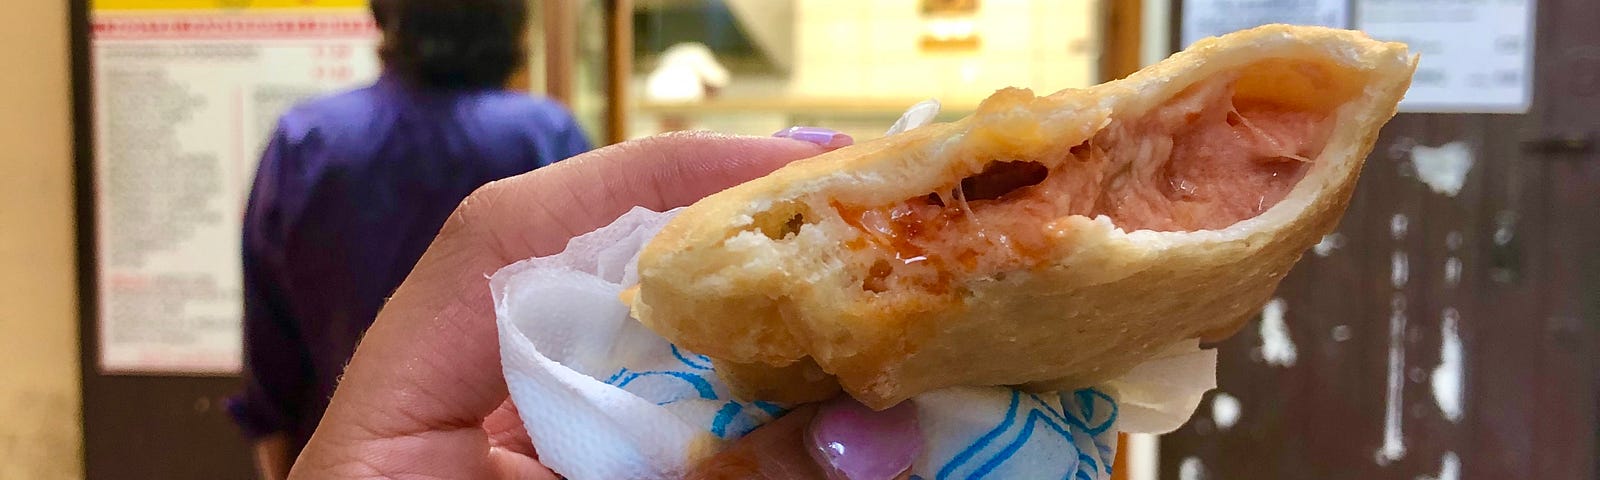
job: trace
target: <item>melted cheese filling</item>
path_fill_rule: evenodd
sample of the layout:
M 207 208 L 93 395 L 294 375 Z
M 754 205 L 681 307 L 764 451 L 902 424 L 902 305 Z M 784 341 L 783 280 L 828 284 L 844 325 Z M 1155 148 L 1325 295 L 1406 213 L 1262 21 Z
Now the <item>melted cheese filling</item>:
M 913 286 L 935 294 L 948 292 L 956 275 L 989 277 L 1038 264 L 1050 247 L 1045 226 L 1055 219 L 1071 215 L 1106 216 L 1124 230 L 1185 231 L 1220 229 L 1262 213 L 1283 199 L 1303 176 L 1324 147 L 1332 127 L 1332 107 L 1297 106 L 1239 94 L 1239 74 L 1198 83 L 1158 107 L 1135 118 L 1116 118 L 1087 142 L 1061 150 L 1055 158 L 996 159 L 981 172 L 965 178 L 945 190 L 890 205 L 864 207 L 833 203 L 833 208 L 862 235 L 849 247 L 877 251 L 879 259 L 863 273 L 862 288 L 873 293 Z

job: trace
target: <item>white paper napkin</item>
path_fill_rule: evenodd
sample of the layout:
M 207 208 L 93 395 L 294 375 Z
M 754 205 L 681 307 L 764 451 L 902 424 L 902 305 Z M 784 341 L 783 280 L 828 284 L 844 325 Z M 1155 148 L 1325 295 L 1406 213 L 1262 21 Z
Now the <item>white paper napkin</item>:
M 630 317 L 618 295 L 637 281 L 635 266 L 639 250 L 674 215 L 635 208 L 606 227 L 571 240 L 563 253 L 519 262 L 497 272 L 491 279 L 500 336 L 502 364 L 510 392 L 543 463 L 569 479 L 668 479 L 681 477 L 691 465 L 747 432 L 784 414 L 792 406 L 735 400 L 715 374 L 708 358 L 673 346 Z M 1109 479 L 1118 431 L 1161 433 L 1180 427 L 1195 410 L 1204 392 L 1215 387 L 1215 354 L 1189 341 L 1102 387 L 1041 395 L 998 387 L 962 387 L 930 392 L 913 398 L 926 439 L 923 455 L 912 468 L 913 478 L 1066 478 L 1098 480 Z M 925 125 L 938 113 L 938 103 L 929 101 L 912 108 L 890 133 Z

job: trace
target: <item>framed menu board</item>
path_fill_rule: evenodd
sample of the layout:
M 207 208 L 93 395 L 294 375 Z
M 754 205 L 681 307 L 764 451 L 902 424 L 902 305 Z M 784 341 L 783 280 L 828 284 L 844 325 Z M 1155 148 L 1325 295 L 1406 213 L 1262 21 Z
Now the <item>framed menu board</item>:
M 363 0 L 259 0 L 248 2 L 217 0 L 101 0 L 93 3 L 89 21 L 90 92 L 92 97 L 94 234 L 95 318 L 99 371 L 105 374 L 229 375 L 239 371 L 241 318 L 240 221 L 259 155 L 280 114 L 295 103 L 313 96 L 370 82 L 379 72 L 375 49 L 379 35 Z

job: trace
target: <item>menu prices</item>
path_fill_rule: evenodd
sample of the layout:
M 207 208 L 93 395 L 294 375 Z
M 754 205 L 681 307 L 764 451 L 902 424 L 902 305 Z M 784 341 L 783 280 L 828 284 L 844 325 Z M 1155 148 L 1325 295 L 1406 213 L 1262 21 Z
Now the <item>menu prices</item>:
M 1183 46 L 1187 46 L 1201 39 L 1268 24 L 1277 23 L 1349 28 L 1349 0 L 1184 0 L 1182 5 L 1181 40 Z
M 369 82 L 377 76 L 376 29 L 362 9 L 333 10 L 95 12 L 92 22 L 92 56 L 95 102 L 97 235 L 100 367 L 106 373 L 228 374 L 239 370 L 242 309 L 239 234 L 242 212 L 259 155 L 280 114 L 295 103 L 316 95 Z
M 1465 113 L 1525 113 L 1531 104 L 1533 91 L 1533 44 L 1534 0 L 1358 0 L 1358 27 L 1376 38 L 1407 43 L 1421 57 L 1412 85 L 1401 105 L 1401 111 Z

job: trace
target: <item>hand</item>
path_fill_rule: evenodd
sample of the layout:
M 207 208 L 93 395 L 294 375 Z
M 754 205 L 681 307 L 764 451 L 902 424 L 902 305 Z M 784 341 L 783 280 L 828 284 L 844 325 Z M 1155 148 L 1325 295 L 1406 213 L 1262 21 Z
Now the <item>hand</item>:
M 287 477 L 293 459 L 289 457 L 288 438 L 283 432 L 270 435 L 255 442 L 253 449 L 255 456 L 255 462 L 260 480 L 281 480 Z
M 492 301 L 486 276 L 511 262 L 561 251 L 569 238 L 604 226 L 636 204 L 661 211 L 687 204 L 725 188 L 765 174 L 793 160 L 809 157 L 848 143 L 848 137 L 812 133 L 799 139 L 731 137 L 699 133 L 672 134 L 608 147 L 527 174 L 486 185 L 465 200 L 382 311 L 358 347 L 318 429 L 291 472 L 291 477 L 557 478 L 539 462 L 512 404 L 502 375 Z
M 807 405 L 742 437 L 730 447 L 698 465 L 688 477 L 693 480 L 736 479 L 777 480 L 811 478 L 850 480 L 885 480 L 906 478 L 913 463 L 919 458 L 924 443 L 914 406 L 906 402 L 876 413 L 845 395 L 818 405 Z

